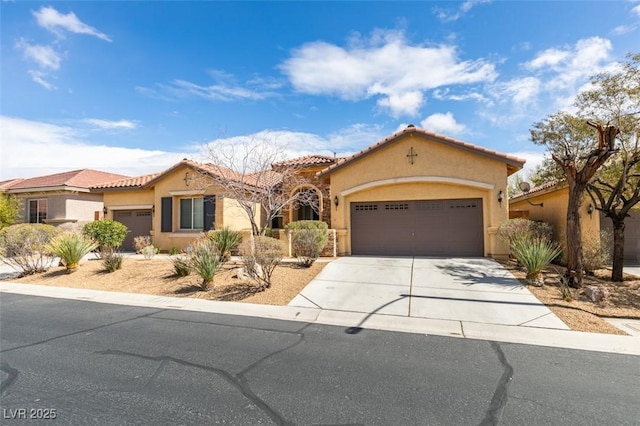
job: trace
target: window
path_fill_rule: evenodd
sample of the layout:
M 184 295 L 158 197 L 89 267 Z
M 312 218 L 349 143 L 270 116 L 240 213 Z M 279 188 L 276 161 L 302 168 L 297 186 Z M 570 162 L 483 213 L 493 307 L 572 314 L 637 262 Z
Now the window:
M 293 219 L 294 221 L 309 220 L 320 220 L 319 211 L 320 203 L 317 190 L 310 188 L 305 188 L 298 191 L 296 202 L 294 204 L 294 212 Z
M 180 199 L 180 229 L 204 229 L 204 208 L 203 197 L 198 198 L 186 198 Z
M 29 218 L 29 223 L 43 223 L 47 218 L 47 199 L 38 199 L 36 200 L 29 200 L 29 206 L 28 210 Z

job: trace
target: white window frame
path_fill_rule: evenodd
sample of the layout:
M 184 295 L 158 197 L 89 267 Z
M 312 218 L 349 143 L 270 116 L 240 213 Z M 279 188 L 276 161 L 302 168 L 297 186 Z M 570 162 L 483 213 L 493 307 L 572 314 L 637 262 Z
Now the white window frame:
M 178 221 L 180 231 L 202 231 L 204 228 L 204 197 L 182 197 L 178 199 L 178 208 L 179 216 Z M 191 228 L 186 228 L 182 227 L 182 200 L 191 200 Z M 194 200 L 201 200 L 202 204 L 202 227 L 194 227 L 195 222 L 194 211 Z
M 48 218 L 48 198 L 39 198 L 37 199 L 28 199 L 27 216 L 28 223 L 44 223 Z M 36 211 L 35 215 L 37 220 L 34 222 L 31 221 L 32 214 L 31 213 L 31 204 L 32 200 L 36 202 Z M 46 203 L 44 211 L 45 218 L 41 222 L 39 213 L 40 208 L 40 203 L 44 201 Z

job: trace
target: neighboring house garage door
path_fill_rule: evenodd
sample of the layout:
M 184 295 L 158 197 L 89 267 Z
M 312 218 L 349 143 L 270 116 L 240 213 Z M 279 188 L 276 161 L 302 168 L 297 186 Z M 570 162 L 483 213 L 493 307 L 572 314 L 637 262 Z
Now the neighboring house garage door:
M 385 202 L 367 202 L 351 203 L 351 233 L 352 255 L 398 255 L 421 256 L 483 256 L 484 252 L 482 215 L 482 199 L 461 199 L 459 200 L 436 200 Z
M 629 216 L 625 218 L 624 247 L 624 260 L 629 263 L 635 264 L 636 262 L 640 262 L 640 210 L 636 209 L 629 210 Z M 611 219 L 605 216 L 601 212 L 600 219 L 601 229 L 605 230 L 612 234 L 613 234 L 613 227 Z
M 152 227 L 152 210 L 124 210 L 122 211 L 114 211 L 114 220 L 123 223 L 128 229 L 128 233 L 121 247 L 122 250 L 127 251 L 135 251 L 133 241 L 136 236 L 142 236 L 149 235 Z

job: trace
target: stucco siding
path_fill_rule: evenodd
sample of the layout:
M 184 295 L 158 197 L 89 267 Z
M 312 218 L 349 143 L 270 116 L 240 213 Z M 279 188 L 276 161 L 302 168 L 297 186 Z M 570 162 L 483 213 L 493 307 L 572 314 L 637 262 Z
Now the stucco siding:
M 506 254 L 506 248 L 495 239 L 495 228 L 508 217 L 508 209 L 506 197 L 507 175 L 506 163 L 410 134 L 395 142 L 363 157 L 331 174 L 331 199 L 337 195 L 339 199 L 339 207 L 332 212 L 331 226 L 342 231 L 343 238 L 339 238 L 339 254 L 351 254 L 351 245 L 349 233 L 350 221 L 350 203 L 365 201 L 382 201 L 476 198 L 481 198 L 483 202 L 484 254 L 498 256 Z M 408 156 L 412 147 L 417 157 L 413 157 L 413 165 Z M 503 191 L 504 201 L 500 204 L 497 199 L 499 191 Z

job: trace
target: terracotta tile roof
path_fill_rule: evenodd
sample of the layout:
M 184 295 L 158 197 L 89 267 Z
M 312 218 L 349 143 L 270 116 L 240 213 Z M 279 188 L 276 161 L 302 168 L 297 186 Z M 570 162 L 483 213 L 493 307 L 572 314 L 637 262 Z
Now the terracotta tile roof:
M 509 201 L 511 202 L 518 201 L 537 194 L 538 193 L 547 190 L 554 189 L 552 190 L 564 188 L 566 185 L 566 181 L 554 179 L 550 181 L 537 186 L 532 188 L 526 193 L 522 192 L 510 197 Z
M 24 179 L 12 185 L 8 191 L 35 189 L 41 190 L 44 188 L 63 187 L 86 188 L 99 184 L 120 179 L 127 178 L 127 176 L 89 169 L 81 169 L 72 171 L 42 176 L 32 178 Z
M 13 179 L 2 181 L 0 181 L 0 191 L 5 191 L 11 188 L 12 185 L 16 184 L 21 181 L 25 179 L 22 178 L 15 178 L 17 179 Z
M 117 180 L 96 185 L 91 187 L 92 191 L 100 189 L 132 189 L 141 188 L 147 183 L 151 180 L 158 176 L 160 173 L 151 174 L 122 179 Z
M 286 167 L 294 167 L 298 168 L 307 167 L 324 166 L 328 166 L 334 164 L 337 160 L 337 158 L 332 156 L 316 155 L 309 155 L 290 159 L 272 164 L 273 169 L 278 169 Z
M 399 131 L 367 148 L 348 157 L 340 159 L 334 164 L 318 173 L 318 177 L 323 177 L 339 169 L 352 162 L 394 142 L 404 135 L 412 133 L 449 145 L 502 161 L 509 165 L 518 169 L 522 168 L 526 160 L 511 155 L 505 154 L 442 135 L 409 125 L 404 129 Z
M 211 176 L 213 177 L 218 176 L 235 181 L 240 182 L 242 181 L 242 175 L 227 168 L 209 163 L 199 163 L 185 158 L 167 169 L 159 173 L 143 185 L 144 188 L 148 188 L 154 185 L 158 181 L 167 175 L 182 167 L 188 167 L 206 176 Z M 249 182 L 249 184 L 254 184 Z

